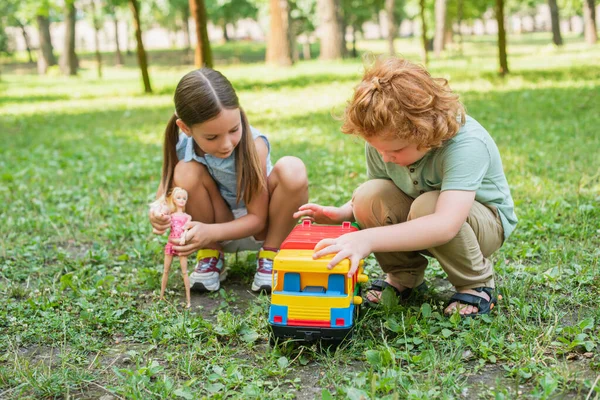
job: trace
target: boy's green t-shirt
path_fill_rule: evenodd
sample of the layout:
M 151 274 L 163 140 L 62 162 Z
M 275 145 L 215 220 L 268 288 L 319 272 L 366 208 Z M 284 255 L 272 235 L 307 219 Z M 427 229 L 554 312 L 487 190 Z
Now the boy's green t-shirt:
M 494 207 L 498 210 L 503 226 L 505 240 L 512 233 L 517 223 L 517 218 L 514 211 L 514 204 L 504 172 L 498 148 L 488 132 L 474 119 L 467 115 L 465 124 L 461 127 L 456 136 L 444 143 L 442 147 L 433 149 L 426 153 L 424 157 L 408 167 L 401 166 L 393 163 L 385 163 L 376 149 L 366 143 L 366 153 L 368 179 L 391 179 L 401 191 L 414 198 L 425 192 L 438 190 L 442 191 L 449 190 L 476 191 L 475 200 L 485 205 Z

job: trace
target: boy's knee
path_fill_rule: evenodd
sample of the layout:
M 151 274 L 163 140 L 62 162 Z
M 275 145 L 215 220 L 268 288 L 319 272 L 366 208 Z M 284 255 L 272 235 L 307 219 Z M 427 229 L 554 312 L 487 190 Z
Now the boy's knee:
M 381 205 L 389 196 L 387 195 L 389 190 L 398 190 L 391 181 L 382 179 L 373 179 L 367 181 L 358 187 L 354 192 L 352 202 L 354 216 L 358 224 L 362 227 L 366 227 L 372 224 L 366 222 L 374 218 L 374 210 L 382 208 Z
M 427 192 L 421 195 L 414 200 L 411 206 L 408 218 L 410 220 L 432 214 L 435 212 L 436 204 L 440 194 L 440 191 L 430 191 L 432 192 Z
M 299 158 L 291 156 L 285 156 L 276 163 L 273 171 L 277 176 L 280 184 L 290 191 L 297 192 L 303 191 L 308 189 L 308 182 L 306 168 L 303 162 Z
M 193 161 L 189 162 L 179 161 L 175 167 L 173 176 L 174 186 L 185 188 L 188 192 L 201 183 L 203 178 L 209 175 L 207 168 L 203 164 Z

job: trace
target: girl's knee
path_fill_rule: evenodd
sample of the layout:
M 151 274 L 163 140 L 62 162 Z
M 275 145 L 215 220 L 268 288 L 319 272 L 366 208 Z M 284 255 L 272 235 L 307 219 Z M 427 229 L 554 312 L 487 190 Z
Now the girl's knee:
M 272 172 L 277 176 L 278 182 L 279 185 L 283 185 L 286 189 L 292 192 L 298 192 L 308 190 L 308 181 L 306 168 L 302 160 L 296 157 L 290 156 L 286 156 L 277 161 Z
M 440 191 L 431 191 L 423 194 L 416 198 L 411 205 L 408 219 L 410 220 L 432 214 L 435 212 L 436 204 L 440 194 Z
M 189 191 L 201 184 L 203 179 L 210 176 L 206 167 L 202 164 L 194 161 L 190 162 L 179 161 L 174 170 L 174 185 L 181 187 Z

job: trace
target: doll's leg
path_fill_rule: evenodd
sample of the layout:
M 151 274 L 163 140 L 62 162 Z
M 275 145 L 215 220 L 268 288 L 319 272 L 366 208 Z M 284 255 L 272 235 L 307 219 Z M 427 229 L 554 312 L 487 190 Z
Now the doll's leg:
M 183 256 L 179 258 L 179 259 L 181 267 L 182 276 L 183 278 L 186 296 L 186 308 L 190 308 L 191 306 L 190 289 L 190 282 L 187 269 L 187 257 Z
M 457 292 L 480 297 L 489 302 L 491 297 L 483 291 L 475 291 L 476 288 L 494 288 L 493 265 L 488 257 L 502 245 L 503 239 L 503 230 L 500 218 L 494 211 L 478 202 L 474 202 L 466 221 L 462 226 L 457 235 L 450 241 L 438 247 L 427 249 L 429 253 L 437 259 L 448 276 L 448 280 L 455 286 Z M 426 193 L 418 197 L 413 203 L 408 219 L 414 219 L 434 213 L 440 191 Z M 478 308 L 470 305 L 460 305 L 456 302 L 452 302 L 446 309 L 445 313 L 452 313 L 458 306 L 461 314 L 478 313 Z
M 160 299 L 164 301 L 164 293 L 167 285 L 169 272 L 172 261 L 173 256 L 168 254 L 165 254 L 164 259 L 164 267 L 162 279 L 161 284 L 161 292 Z

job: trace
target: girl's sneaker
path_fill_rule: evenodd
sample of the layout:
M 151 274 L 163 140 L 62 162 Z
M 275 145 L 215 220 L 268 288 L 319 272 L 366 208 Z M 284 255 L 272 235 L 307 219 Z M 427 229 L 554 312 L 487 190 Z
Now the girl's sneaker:
M 252 291 L 265 291 L 269 293 L 271 292 L 272 286 L 273 262 L 277 252 L 261 249 L 259 252 L 256 263 L 257 267 L 252 286 Z
M 203 249 L 198 251 L 197 258 L 198 261 L 195 269 L 190 276 L 190 285 L 192 290 L 204 292 L 209 291 L 211 292 L 219 290 L 221 282 L 226 278 L 227 272 L 224 267 L 224 256 L 222 252 L 212 249 Z

